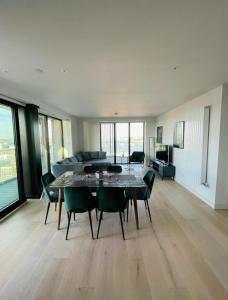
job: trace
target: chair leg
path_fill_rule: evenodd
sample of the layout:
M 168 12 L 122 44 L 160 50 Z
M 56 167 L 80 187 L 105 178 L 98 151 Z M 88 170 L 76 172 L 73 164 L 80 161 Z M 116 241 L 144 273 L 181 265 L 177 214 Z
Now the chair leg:
M 68 222 L 66 235 L 66 239 L 67 241 L 69 229 L 70 225 L 71 217 L 72 213 L 70 212 L 67 213 L 68 218 Z
M 123 211 L 123 220 L 125 223 L 125 211 Z
M 44 195 L 44 191 L 43 189 L 41 196 L 40 195 L 40 200 L 42 200 L 43 199 L 45 194 Z
M 121 225 L 123 238 L 125 240 L 124 230 L 123 226 L 122 213 L 120 210 L 119 213 Z
M 44 224 L 46 225 L 48 215 L 50 206 L 50 201 L 47 206 L 47 209 L 45 219 L 45 223 Z
M 148 199 L 146 200 L 148 212 L 149 214 L 150 222 L 152 222 L 152 220 L 149 206 Z
M 100 212 L 99 224 L 98 225 L 97 238 L 98 239 L 100 227 L 103 214 L 103 211 Z
M 132 207 L 132 199 L 130 199 L 130 203 Z
M 128 201 L 127 210 L 127 223 L 129 219 L 129 203 Z
M 145 208 L 146 210 L 147 208 L 147 200 L 144 200 Z
M 91 213 L 92 212 L 88 211 L 90 223 L 91 233 L 93 241 L 94 240 L 93 229 L 92 222 Z
M 98 222 L 98 212 L 97 208 L 95 209 L 96 215 L 96 219 Z
M 55 212 L 57 209 L 57 201 L 55 204 Z

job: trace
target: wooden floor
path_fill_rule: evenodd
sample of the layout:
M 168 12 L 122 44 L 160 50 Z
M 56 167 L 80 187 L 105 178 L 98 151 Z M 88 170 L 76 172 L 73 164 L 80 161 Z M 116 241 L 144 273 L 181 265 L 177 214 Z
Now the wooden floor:
M 215 211 L 209 207 L 179 185 L 172 181 L 162 181 L 157 178 L 150 202 L 153 221 L 151 225 L 143 202 L 139 203 L 140 230 L 136 232 L 133 209 L 130 209 L 130 221 L 125 226 L 127 240 L 123 242 L 118 215 L 105 214 L 101 228 L 99 240 L 91 240 L 88 216 L 84 214 L 77 216 L 77 221 L 72 223 L 69 235 L 69 240 L 65 241 L 66 216 L 62 223 L 63 230 L 56 231 L 56 214 L 53 207 L 50 212 L 49 221 L 46 227 L 43 223 L 46 208 L 43 202 L 38 200 L 31 201 L 0 224 L 0 300 L 62 299 L 66 300 L 77 299 L 103 299 L 112 300 L 127 299 L 132 300 L 136 299 L 145 300 L 149 299 L 162 300 L 209 299 L 223 300 L 228 299 L 228 211 Z M 93 214 L 94 227 L 96 232 L 97 223 Z

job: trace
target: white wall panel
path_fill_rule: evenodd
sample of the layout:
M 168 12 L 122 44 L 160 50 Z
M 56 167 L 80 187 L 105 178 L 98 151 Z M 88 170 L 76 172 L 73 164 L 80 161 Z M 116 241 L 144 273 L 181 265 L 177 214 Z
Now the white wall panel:
M 198 97 L 193 100 L 182 105 L 171 111 L 160 116 L 156 120 L 156 126 L 163 126 L 163 144 L 173 144 L 173 135 L 175 122 L 180 121 L 185 121 L 185 144 L 183 149 L 174 148 L 174 164 L 176 167 L 176 180 L 194 193 L 214 208 L 215 202 L 218 157 L 220 124 L 222 90 L 222 86 Z M 201 184 L 202 144 L 203 146 L 203 129 L 204 107 L 210 105 L 211 105 L 211 116 L 209 140 L 208 167 L 208 180 L 209 186 L 207 187 Z

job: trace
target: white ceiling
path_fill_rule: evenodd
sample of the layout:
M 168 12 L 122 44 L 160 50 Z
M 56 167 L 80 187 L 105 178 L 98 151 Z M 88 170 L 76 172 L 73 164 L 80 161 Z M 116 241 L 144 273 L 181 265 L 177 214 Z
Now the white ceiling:
M 121 116 L 154 116 L 166 111 L 208 90 L 228 81 L 228 0 L 121 0 L 80 0 L 26 0 L 0 0 L 0 92 L 20 97 L 32 102 L 41 101 L 55 106 L 68 113 L 80 116 L 103 117 L 112 116 L 116 111 Z M 35 70 L 42 69 L 42 73 Z

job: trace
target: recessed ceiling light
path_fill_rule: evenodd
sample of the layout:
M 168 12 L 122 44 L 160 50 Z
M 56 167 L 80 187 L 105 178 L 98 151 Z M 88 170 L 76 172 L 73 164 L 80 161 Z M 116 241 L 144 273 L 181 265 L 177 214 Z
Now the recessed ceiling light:
M 36 68 L 35 71 L 39 73 L 43 73 L 44 71 L 44 70 L 40 68 Z
M 116 112 L 113 114 L 116 116 L 119 114 Z
M 174 65 L 173 70 L 177 70 L 178 68 L 178 66 L 175 66 Z

